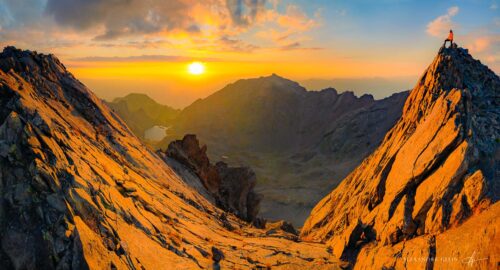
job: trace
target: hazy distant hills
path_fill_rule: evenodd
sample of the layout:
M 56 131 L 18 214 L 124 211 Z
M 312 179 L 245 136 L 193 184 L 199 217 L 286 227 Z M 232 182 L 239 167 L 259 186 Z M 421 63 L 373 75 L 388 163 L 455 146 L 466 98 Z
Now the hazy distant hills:
M 264 195 L 260 213 L 267 218 L 279 218 L 289 220 L 300 226 L 314 205 L 318 201 L 332 189 L 374 149 L 376 148 L 387 132 L 401 115 L 401 110 L 408 93 L 400 93 L 381 100 L 374 100 L 371 95 L 356 96 L 351 92 L 337 93 L 336 89 L 331 88 L 320 91 L 308 91 L 297 83 L 273 74 L 267 77 L 240 80 L 225 87 L 207 98 L 198 100 L 178 113 L 166 138 L 156 146 L 166 148 L 169 142 L 188 133 L 196 134 L 202 143 L 207 143 L 211 160 L 223 160 L 231 165 L 250 166 L 256 171 L 258 180 L 257 191 Z M 136 126 L 143 120 L 129 111 L 116 110 L 129 126 Z M 166 110 L 165 115 L 173 115 L 171 110 Z M 116 101 L 110 104 L 113 108 L 117 108 Z M 139 100 L 134 100 L 133 104 L 142 104 Z M 136 107 L 136 111 L 142 110 Z
M 325 79 L 313 78 L 299 81 L 299 83 L 308 89 L 323 89 L 332 86 L 336 89 L 341 92 L 348 90 L 353 92 L 357 95 L 360 96 L 366 93 L 373 93 L 374 97 L 378 99 L 388 96 L 396 91 L 403 89 L 408 89 L 412 87 L 418 76 L 401 76 L 403 77 L 382 78 L 384 77 L 360 78 L 343 78 Z
M 179 113 L 181 111 L 172 108 L 168 106 L 159 104 L 148 96 L 144 94 L 133 93 L 123 97 L 117 98 L 112 101 L 107 103 L 113 110 L 126 120 L 127 124 L 138 137 L 143 138 L 146 130 L 154 126 L 169 126 Z

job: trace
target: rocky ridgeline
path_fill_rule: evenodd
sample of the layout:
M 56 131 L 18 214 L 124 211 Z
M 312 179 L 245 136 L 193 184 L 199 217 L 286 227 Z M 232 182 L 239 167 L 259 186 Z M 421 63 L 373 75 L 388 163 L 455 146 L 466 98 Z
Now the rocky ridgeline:
M 303 239 L 323 241 L 331 246 L 335 255 L 351 262 L 355 269 L 496 269 L 499 262 L 498 232 L 500 228 L 500 206 L 498 202 L 500 188 L 500 153 L 499 149 L 500 129 L 500 78 L 492 71 L 471 56 L 466 49 L 459 48 L 442 48 L 410 94 L 403 109 L 403 115 L 394 127 L 388 132 L 380 146 L 331 193 L 314 208 L 301 233 Z
M 181 140 L 177 140 L 170 143 L 167 149 L 163 153 L 160 149 L 157 153 L 165 159 L 167 157 L 172 158 L 185 166 L 182 169 L 176 166 L 178 173 L 182 173 L 186 168 L 196 174 L 203 186 L 210 194 L 213 198 L 217 206 L 225 210 L 233 213 L 242 219 L 249 222 L 256 221 L 259 208 L 260 198 L 254 191 L 256 180 L 255 174 L 249 167 L 229 167 L 226 163 L 219 161 L 215 165 L 211 164 L 209 159 L 206 154 L 207 148 L 205 144 L 201 148 L 198 140 L 195 135 L 187 135 Z
M 186 183 L 189 179 L 184 179 L 138 140 L 115 114 L 85 86 L 73 77 L 55 57 L 8 47 L 0 55 L 0 268 L 8 269 L 240 269 L 273 267 L 285 267 L 299 269 L 329 269 L 337 267 L 336 259 L 320 244 L 291 241 L 268 230 L 255 229 L 232 214 L 215 207 L 204 194 Z

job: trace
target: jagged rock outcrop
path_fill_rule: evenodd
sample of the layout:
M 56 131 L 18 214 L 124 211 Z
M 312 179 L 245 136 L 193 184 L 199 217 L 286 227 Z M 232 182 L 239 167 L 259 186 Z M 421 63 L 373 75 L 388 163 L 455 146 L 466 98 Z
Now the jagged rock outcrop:
M 332 246 L 335 255 L 352 263 L 356 269 L 462 269 L 495 269 L 500 261 L 498 239 L 500 208 L 498 202 L 500 188 L 500 153 L 499 149 L 500 127 L 500 78 L 461 48 L 442 48 L 410 94 L 404 107 L 402 117 L 386 136 L 380 147 L 314 208 L 301 233 L 302 239 L 320 240 Z
M 167 163 L 171 163 L 168 158 L 171 158 L 179 162 L 192 171 L 197 175 L 200 182 L 213 198 L 217 206 L 225 210 L 236 214 L 237 216 L 246 221 L 255 221 L 259 210 L 260 196 L 254 192 L 256 181 L 255 173 L 249 167 L 229 167 L 226 163 L 218 161 L 215 165 L 211 164 L 209 159 L 206 153 L 207 149 L 206 145 L 200 146 L 199 142 L 195 135 L 188 134 L 181 140 L 177 140 L 170 143 L 167 149 L 163 153 L 160 149 L 158 153 Z M 180 174 L 186 168 L 175 167 Z
M 139 141 L 113 112 L 85 86 L 73 77 L 55 57 L 8 47 L 0 55 L 0 268 L 5 269 L 203 269 L 218 268 L 227 269 L 267 267 L 305 269 L 329 269 L 338 267 L 336 261 L 321 244 L 296 242 L 266 234 L 264 230 L 255 229 L 234 216 L 219 209 L 183 180 L 162 160 Z

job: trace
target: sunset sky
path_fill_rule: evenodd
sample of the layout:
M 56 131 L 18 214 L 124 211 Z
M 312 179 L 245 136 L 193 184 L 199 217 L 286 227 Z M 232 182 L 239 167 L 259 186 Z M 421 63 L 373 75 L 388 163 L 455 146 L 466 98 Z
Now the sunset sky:
M 180 108 L 219 89 L 228 83 L 240 78 L 266 76 L 275 73 L 314 89 L 330 86 L 343 90 L 350 89 L 359 94 L 369 92 L 380 98 L 394 92 L 411 88 L 438 50 L 451 27 L 455 30 L 455 40 L 498 74 L 500 70 L 500 3 L 496 1 L 426 1 L 396 0 L 371 1 L 367 0 L 282 1 L 246 0 L 166 0 L 0 0 L 0 46 L 13 45 L 21 48 L 56 54 L 77 77 L 103 98 L 110 99 L 132 92 L 146 93 L 162 103 Z M 188 65 L 194 61 L 201 62 L 206 71 L 198 76 L 188 73 Z

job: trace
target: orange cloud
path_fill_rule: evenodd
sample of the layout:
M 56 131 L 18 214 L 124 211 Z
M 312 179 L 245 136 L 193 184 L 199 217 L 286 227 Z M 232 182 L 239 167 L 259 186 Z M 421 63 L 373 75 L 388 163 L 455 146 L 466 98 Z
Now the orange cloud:
M 305 34 L 309 31 L 319 26 L 321 17 L 319 11 L 312 17 L 310 17 L 305 13 L 296 5 L 287 5 L 284 13 L 280 13 L 276 8 L 267 11 L 265 16 L 261 24 L 263 25 L 262 30 L 256 33 L 255 37 L 265 40 L 271 41 L 274 45 L 280 49 L 285 50 L 301 49 L 303 48 L 301 44 L 305 41 L 309 39 Z
M 288 5 L 285 14 L 279 14 L 275 19 L 280 26 L 284 28 L 293 29 L 297 31 L 304 31 L 309 30 L 314 27 L 319 25 L 314 19 L 308 17 L 298 6 L 294 5 Z M 271 15 L 276 15 L 275 13 Z
M 468 45 L 468 47 L 471 51 L 475 53 L 482 52 L 489 48 L 492 42 L 491 37 L 479 37 L 474 40 L 472 44 Z

